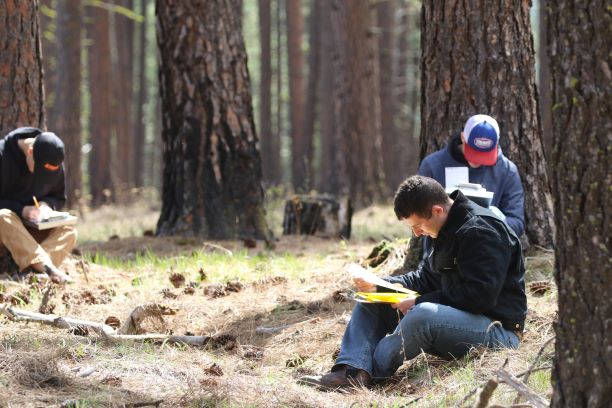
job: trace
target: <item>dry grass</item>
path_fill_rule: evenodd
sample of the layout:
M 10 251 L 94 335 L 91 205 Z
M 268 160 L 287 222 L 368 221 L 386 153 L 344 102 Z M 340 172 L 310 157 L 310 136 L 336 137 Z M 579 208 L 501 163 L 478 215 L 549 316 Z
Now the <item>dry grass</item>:
M 372 246 L 369 240 L 348 242 L 298 237 L 281 237 L 274 252 L 267 251 L 259 244 L 257 248 L 245 248 L 241 242 L 204 243 L 193 239 L 158 239 L 143 237 L 138 228 L 150 228 L 136 216 L 138 208 L 123 208 L 120 212 L 131 214 L 138 226 L 122 225 L 125 231 L 136 231 L 135 237 L 86 243 L 80 247 L 86 259 L 92 259 L 95 253 L 102 254 L 101 264 L 89 264 L 84 275 L 78 258 L 65 265 L 77 279 L 77 284 L 59 291 L 52 299 L 56 314 L 98 321 L 114 316 L 123 321 L 135 306 L 147 302 L 161 303 L 180 310 L 176 315 L 145 322 L 148 331 L 217 336 L 203 348 L 151 343 L 113 344 L 94 336 L 75 336 L 60 329 L 0 320 L 0 406 L 58 406 L 69 399 L 77 406 L 116 406 L 138 402 L 163 400 L 162 407 L 254 406 L 329 407 L 368 406 L 421 406 L 425 407 L 454 406 L 473 389 L 481 385 L 508 359 L 507 370 L 515 374 L 550 364 L 552 344 L 534 361 L 543 343 L 553 335 L 552 323 L 555 317 L 556 293 L 554 289 L 541 297 L 530 296 L 526 336 L 519 350 L 475 350 L 467 357 L 458 361 L 442 361 L 423 355 L 404 365 L 393 379 L 370 390 L 359 389 L 351 393 L 323 393 L 296 383 L 300 375 L 323 372 L 331 367 L 353 304 L 334 296 L 335 292 L 349 287 L 350 282 L 342 272 L 344 265 L 368 254 Z M 550 279 L 550 254 L 533 254 L 530 260 L 539 280 Z M 545 396 L 550 394 L 549 369 L 531 374 L 528 386 Z M 500 385 L 491 403 L 511 405 L 517 393 Z M 29 290 L 31 303 L 21 307 L 36 310 L 41 298 L 40 288 L 16 285 L 9 290 Z M 101 236 L 118 231 L 93 231 L 96 225 L 89 222 L 101 218 L 93 212 L 81 229 L 81 236 Z M 185 285 L 175 288 L 169 277 L 177 272 L 185 276 Z M 226 291 L 224 296 L 215 297 L 208 287 L 215 284 Z M 359 214 L 354 218 L 360 223 L 372 217 Z M 154 219 L 147 211 L 139 210 L 143 219 Z M 391 210 L 379 208 L 368 210 L 378 212 Z M 243 284 L 229 286 L 228 281 Z

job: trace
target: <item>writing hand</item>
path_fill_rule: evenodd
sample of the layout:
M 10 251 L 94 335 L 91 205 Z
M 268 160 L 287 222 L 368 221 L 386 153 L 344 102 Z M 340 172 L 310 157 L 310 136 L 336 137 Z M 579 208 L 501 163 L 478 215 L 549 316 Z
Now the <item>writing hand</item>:
M 376 285 L 367 282 L 361 278 L 354 278 L 353 281 L 356 287 L 358 292 L 372 292 L 376 291 Z
M 42 218 L 42 213 L 41 209 L 35 206 L 25 206 L 22 211 L 22 218 L 28 220 L 32 222 L 39 222 Z
M 398 303 L 392 304 L 391 303 L 391 307 L 395 309 L 399 309 L 402 313 L 402 314 L 406 315 L 409 311 L 415 304 L 416 300 L 415 298 L 407 298 Z

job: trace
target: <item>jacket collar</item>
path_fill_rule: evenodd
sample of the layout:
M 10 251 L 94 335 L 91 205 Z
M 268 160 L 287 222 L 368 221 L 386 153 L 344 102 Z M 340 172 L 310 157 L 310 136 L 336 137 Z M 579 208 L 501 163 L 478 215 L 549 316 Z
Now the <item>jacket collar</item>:
M 450 194 L 450 198 L 454 201 L 449 211 L 447 219 L 445 223 L 440 230 L 438 234 L 438 238 L 448 235 L 452 235 L 465 221 L 466 217 L 471 213 L 471 203 L 459 189 Z

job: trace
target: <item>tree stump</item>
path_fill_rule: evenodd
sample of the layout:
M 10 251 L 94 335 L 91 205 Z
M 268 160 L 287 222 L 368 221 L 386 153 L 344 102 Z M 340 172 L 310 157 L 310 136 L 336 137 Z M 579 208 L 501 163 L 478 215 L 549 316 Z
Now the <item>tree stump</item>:
M 348 239 L 350 238 L 351 230 L 352 206 L 349 198 L 345 198 L 338 200 L 334 197 L 325 195 L 321 196 L 297 195 L 286 201 L 283 224 L 283 235 L 290 235 L 294 234 L 301 235 L 313 235 L 323 237 L 334 237 Z

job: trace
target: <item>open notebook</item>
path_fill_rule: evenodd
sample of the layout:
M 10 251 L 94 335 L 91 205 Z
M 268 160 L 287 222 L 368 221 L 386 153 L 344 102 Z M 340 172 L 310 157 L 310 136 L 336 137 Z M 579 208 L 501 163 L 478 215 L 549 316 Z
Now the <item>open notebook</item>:
M 54 211 L 48 218 L 44 219 L 39 222 L 34 222 L 27 220 L 22 220 L 25 226 L 39 230 L 43 230 L 50 229 L 62 226 L 73 225 L 77 223 L 78 219 L 77 217 L 72 215 L 67 212 L 62 212 Z

